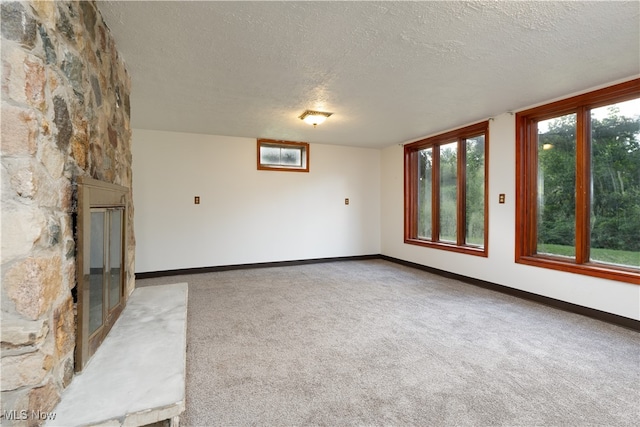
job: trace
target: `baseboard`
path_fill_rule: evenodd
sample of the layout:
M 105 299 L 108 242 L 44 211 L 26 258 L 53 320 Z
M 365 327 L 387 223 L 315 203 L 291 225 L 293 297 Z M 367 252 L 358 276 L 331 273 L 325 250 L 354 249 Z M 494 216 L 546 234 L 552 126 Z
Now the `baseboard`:
M 234 270 L 275 267 L 290 266 L 321 263 L 344 261 L 380 259 L 380 254 L 373 254 L 371 255 L 319 258 L 284 261 L 228 265 L 207 267 L 191 268 L 158 271 L 135 273 L 135 279 L 144 279 L 169 276 L 207 273 Z
M 321 258 L 258 263 L 242 264 L 169 270 L 135 273 L 135 279 L 144 279 L 168 276 L 196 274 L 233 270 L 290 266 L 341 261 L 346 261 L 380 259 L 425 271 L 445 277 L 461 281 L 470 284 L 549 306 L 634 330 L 640 332 L 640 321 L 622 316 L 548 297 L 498 284 L 431 267 L 381 254 L 374 254 L 370 255 Z
M 587 307 L 513 288 L 439 269 L 384 255 L 380 255 L 379 258 L 384 260 L 425 271 L 445 277 L 455 279 L 473 285 L 481 287 L 542 304 L 573 313 L 582 315 L 602 321 L 631 329 L 636 331 L 640 331 L 640 321 L 622 316 Z

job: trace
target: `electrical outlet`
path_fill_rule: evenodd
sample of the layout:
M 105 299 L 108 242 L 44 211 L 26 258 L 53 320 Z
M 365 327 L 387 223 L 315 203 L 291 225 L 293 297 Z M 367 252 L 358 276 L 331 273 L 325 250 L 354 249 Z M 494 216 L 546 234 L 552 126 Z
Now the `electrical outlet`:
M 499 194 L 499 202 L 500 204 L 504 204 L 505 202 L 505 194 Z
M 199 196 L 195 196 L 194 199 L 194 204 L 200 204 L 200 198 Z
M 345 198 L 345 205 L 349 205 L 349 198 Z

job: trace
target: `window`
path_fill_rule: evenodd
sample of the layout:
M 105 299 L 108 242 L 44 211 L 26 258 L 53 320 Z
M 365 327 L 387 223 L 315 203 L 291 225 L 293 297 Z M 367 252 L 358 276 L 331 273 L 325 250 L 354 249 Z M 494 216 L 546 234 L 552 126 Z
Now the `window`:
M 309 144 L 300 142 L 282 141 L 263 139 L 257 139 L 257 166 L 259 170 L 273 170 L 286 171 L 309 172 Z
M 487 179 L 488 121 L 405 145 L 405 243 L 437 248 L 487 257 L 487 196 L 486 187 Z
M 521 263 L 640 284 L 640 78 L 632 81 L 520 112 L 516 116 L 517 131 L 516 224 L 516 261 Z

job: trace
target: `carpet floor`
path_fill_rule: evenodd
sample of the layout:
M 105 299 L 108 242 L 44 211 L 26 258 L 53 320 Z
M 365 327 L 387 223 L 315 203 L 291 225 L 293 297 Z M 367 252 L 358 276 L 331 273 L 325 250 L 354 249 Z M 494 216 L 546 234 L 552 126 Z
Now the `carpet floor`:
M 184 282 L 189 284 L 187 344 L 186 414 L 180 424 L 191 426 L 632 426 L 640 424 L 640 333 L 627 329 L 382 260 L 365 260 L 241 270 L 137 280 L 137 286 Z

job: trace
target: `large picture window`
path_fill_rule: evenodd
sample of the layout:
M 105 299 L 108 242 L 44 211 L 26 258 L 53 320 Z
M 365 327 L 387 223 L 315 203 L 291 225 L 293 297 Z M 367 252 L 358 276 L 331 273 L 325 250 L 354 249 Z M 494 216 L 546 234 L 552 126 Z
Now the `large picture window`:
M 487 256 L 487 196 L 486 187 L 487 179 L 488 121 L 405 145 L 405 243 L 437 248 L 483 256 Z
M 518 113 L 516 117 L 517 127 L 517 201 L 516 262 L 640 284 L 640 79 L 632 81 Z

